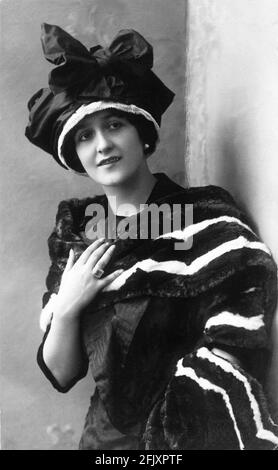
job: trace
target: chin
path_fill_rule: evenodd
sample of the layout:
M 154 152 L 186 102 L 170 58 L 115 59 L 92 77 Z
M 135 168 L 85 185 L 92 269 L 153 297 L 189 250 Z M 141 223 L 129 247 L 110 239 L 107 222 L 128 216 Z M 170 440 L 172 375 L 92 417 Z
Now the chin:
M 100 184 L 104 186 L 117 186 L 123 184 L 129 180 L 133 175 L 133 173 L 129 171 L 128 171 L 123 172 L 122 170 L 120 171 L 107 172 L 107 174 L 96 175 L 91 175 L 92 178 Z

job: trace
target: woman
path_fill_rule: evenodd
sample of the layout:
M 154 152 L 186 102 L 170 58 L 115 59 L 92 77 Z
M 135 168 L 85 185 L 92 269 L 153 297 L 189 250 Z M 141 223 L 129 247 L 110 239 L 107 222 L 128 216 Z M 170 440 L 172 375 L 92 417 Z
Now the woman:
M 264 373 L 269 355 L 269 334 L 276 301 L 276 266 L 267 248 L 248 225 L 246 219 L 227 192 L 215 186 L 184 189 L 162 174 L 151 174 L 146 159 L 155 149 L 162 115 L 171 103 L 174 95 L 152 72 L 152 48 L 141 35 L 131 30 L 121 30 L 108 49 L 97 46 L 89 50 L 59 27 L 44 24 L 42 38 L 45 57 L 58 66 L 50 73 L 49 88 L 39 90 L 29 102 L 30 118 L 25 134 L 31 142 L 50 153 L 61 166 L 91 178 L 102 185 L 105 195 L 60 202 L 55 228 L 48 241 L 52 263 L 46 282 L 48 291 L 44 294 L 41 324 L 46 331 L 38 353 L 38 364 L 57 390 L 66 392 L 91 369 L 96 384 L 80 444 L 80 449 L 275 449 L 278 444 L 278 430 L 270 416 L 263 391 Z

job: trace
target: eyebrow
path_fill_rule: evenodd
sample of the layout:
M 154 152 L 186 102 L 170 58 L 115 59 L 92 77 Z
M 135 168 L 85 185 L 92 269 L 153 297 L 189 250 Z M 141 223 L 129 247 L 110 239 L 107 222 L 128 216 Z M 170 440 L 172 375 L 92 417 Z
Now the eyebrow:
M 109 119 L 112 118 L 126 119 L 125 116 L 122 116 L 117 113 L 117 111 L 110 110 L 103 118 L 103 120 Z M 87 123 L 88 117 L 85 117 L 82 121 L 77 124 L 75 128 L 75 132 L 77 132 L 87 127 L 88 125 Z

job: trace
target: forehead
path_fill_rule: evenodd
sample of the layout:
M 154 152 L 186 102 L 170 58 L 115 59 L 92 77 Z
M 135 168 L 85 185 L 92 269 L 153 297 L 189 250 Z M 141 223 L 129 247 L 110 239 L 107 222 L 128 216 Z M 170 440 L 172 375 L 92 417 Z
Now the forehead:
M 115 118 L 115 117 L 123 119 L 125 119 L 125 116 L 113 109 L 108 109 L 106 110 L 102 110 L 92 114 L 85 116 L 75 127 L 75 131 L 82 129 L 85 127 L 92 126 L 100 124 L 110 118 Z

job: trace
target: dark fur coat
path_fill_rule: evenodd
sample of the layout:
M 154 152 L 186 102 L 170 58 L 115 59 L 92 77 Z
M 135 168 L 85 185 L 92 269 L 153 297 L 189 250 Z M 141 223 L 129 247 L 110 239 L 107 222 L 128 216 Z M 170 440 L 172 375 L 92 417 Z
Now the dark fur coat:
M 159 236 L 153 239 L 116 239 L 116 250 L 105 274 L 122 267 L 125 271 L 83 311 L 82 324 L 85 352 L 101 398 L 112 424 L 123 433 L 134 432 L 139 423 L 145 449 L 275 449 L 278 445 L 278 428 L 271 419 L 263 389 L 263 383 L 269 350 L 272 318 L 276 306 L 277 284 L 277 269 L 270 252 L 250 227 L 246 219 L 227 192 L 215 186 L 185 189 L 173 184 L 165 197 L 158 200 L 157 204 L 167 203 L 172 207 L 171 218 L 175 210 L 174 204 L 193 204 L 193 224 L 188 225 L 184 211 L 181 230 L 166 232 L 160 229 Z M 45 307 L 52 293 L 57 293 L 70 248 L 74 249 L 76 259 L 88 245 L 84 230 L 87 221 L 86 208 L 93 203 L 100 203 L 107 209 L 107 201 L 104 195 L 91 198 L 62 201 L 59 206 L 54 230 L 49 239 L 49 247 L 52 263 L 47 279 L 47 290 L 42 301 Z M 193 235 L 193 244 L 189 249 L 175 250 L 176 243 L 187 239 Z M 231 362 L 216 353 L 220 350 L 229 353 L 239 361 Z

